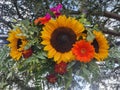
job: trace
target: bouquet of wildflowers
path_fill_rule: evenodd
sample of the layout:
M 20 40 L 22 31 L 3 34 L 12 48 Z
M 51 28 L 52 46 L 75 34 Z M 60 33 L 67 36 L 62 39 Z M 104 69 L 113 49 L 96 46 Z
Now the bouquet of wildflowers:
M 8 56 L 11 61 L 13 61 L 12 70 L 13 70 L 20 76 L 24 76 L 23 80 L 25 77 L 29 78 L 25 81 L 29 82 L 31 79 L 35 86 L 36 85 L 41 86 L 40 82 L 41 83 L 46 83 L 54 85 L 65 85 L 66 88 L 69 87 L 73 76 L 76 75 L 84 77 L 89 82 L 98 77 L 99 73 L 99 68 L 96 62 L 99 62 L 104 60 L 108 57 L 109 51 L 108 52 L 109 46 L 108 42 L 104 34 L 94 26 L 90 24 L 90 23 L 85 17 L 83 13 L 79 18 L 65 15 L 62 12 L 62 5 L 60 4 L 55 7 L 51 8 L 50 9 L 46 15 L 42 17 L 41 16 L 36 18 L 31 22 L 28 20 L 24 20 L 19 23 L 15 26 L 15 29 L 9 31 L 8 37 L 7 39 L 9 42 L 8 46 L 9 48 L 9 54 Z

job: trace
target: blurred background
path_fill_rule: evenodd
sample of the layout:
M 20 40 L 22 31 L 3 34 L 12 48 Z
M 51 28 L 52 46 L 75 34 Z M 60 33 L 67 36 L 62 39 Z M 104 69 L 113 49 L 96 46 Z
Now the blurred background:
M 8 32 L 17 24 L 17 22 L 22 20 L 27 19 L 31 21 L 40 16 L 44 16 L 48 11 L 48 10 L 50 7 L 58 5 L 60 2 L 63 6 L 62 13 L 68 15 L 78 17 L 80 17 L 80 14 L 83 13 L 85 14 L 87 19 L 91 22 L 92 25 L 96 25 L 96 27 L 100 29 L 106 36 L 109 42 L 110 46 L 113 50 L 120 51 L 120 0 L 0 0 L 0 47 L 2 48 L 4 45 L 8 43 L 6 40 Z M 111 67 L 107 67 L 103 64 L 105 63 L 99 63 L 99 65 L 101 68 L 101 75 L 100 79 L 96 82 L 94 82 L 91 84 L 87 83 L 82 77 L 75 77 L 73 78 L 77 81 L 76 82 L 72 82 L 73 86 L 72 84 L 69 90 L 120 90 L 120 52 L 111 52 L 112 58 L 109 59 L 114 60 L 114 62 L 112 62 Z M 21 81 L 18 80 L 21 80 L 17 78 L 13 78 L 18 81 L 10 81 L 10 79 L 7 80 L 8 84 L 12 86 L 14 84 L 14 90 L 16 85 L 22 89 L 20 90 L 35 90 L 34 87 L 29 87 L 29 84 L 28 86 L 22 85 Z M 5 84 L 1 82 L 3 78 L 6 78 L 4 74 L 9 74 L 6 72 L 0 72 L 0 86 L 4 85 Z M 53 88 L 49 90 L 59 90 L 54 88 Z M 1 62 L 0 66 L 2 64 Z

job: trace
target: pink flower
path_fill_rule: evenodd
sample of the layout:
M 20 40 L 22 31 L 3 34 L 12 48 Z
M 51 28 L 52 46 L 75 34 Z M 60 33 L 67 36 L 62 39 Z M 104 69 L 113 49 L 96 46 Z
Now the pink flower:
M 62 4 L 58 4 L 58 5 L 52 8 L 49 9 L 55 14 L 56 18 L 57 17 L 61 14 L 60 11 L 62 8 Z
M 50 14 L 48 12 L 45 17 L 47 20 L 50 20 L 51 18 Z

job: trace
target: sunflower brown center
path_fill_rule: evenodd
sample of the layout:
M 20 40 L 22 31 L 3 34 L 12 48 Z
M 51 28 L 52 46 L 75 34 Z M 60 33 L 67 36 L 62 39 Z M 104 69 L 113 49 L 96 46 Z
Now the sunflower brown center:
M 21 44 L 22 44 L 22 40 L 20 39 L 18 39 L 17 44 L 17 49 L 19 49 Z
M 65 27 L 60 27 L 56 29 L 55 29 L 52 34 L 51 36 L 51 40 L 50 41 L 52 46 L 54 46 L 52 47 L 56 49 L 56 51 L 64 53 L 65 52 L 67 52 L 71 50 L 73 44 L 75 43 L 76 39 L 76 35 L 72 29 Z
M 94 47 L 95 48 L 95 52 L 98 53 L 99 51 L 99 47 L 98 43 L 96 39 L 94 39 L 92 43 L 92 44 Z

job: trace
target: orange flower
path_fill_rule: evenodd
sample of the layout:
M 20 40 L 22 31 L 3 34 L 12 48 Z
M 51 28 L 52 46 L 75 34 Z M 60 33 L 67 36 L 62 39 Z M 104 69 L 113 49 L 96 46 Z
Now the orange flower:
M 59 74 L 65 74 L 66 72 L 67 67 L 67 63 L 63 62 L 59 62 L 61 63 L 55 65 L 55 72 Z
M 49 74 L 51 75 L 47 75 L 46 79 L 49 81 L 47 82 L 54 83 L 57 81 L 57 76 L 56 78 L 55 74 Z
M 73 45 L 72 51 L 73 53 L 76 57 L 76 59 L 80 61 L 81 62 L 82 62 L 86 63 L 91 61 L 91 60 L 94 56 L 95 51 L 94 48 L 90 43 L 91 42 L 88 42 L 84 40 L 81 40 L 77 42 Z
M 42 17 L 37 17 L 39 18 L 35 19 L 34 23 L 35 25 L 44 24 L 48 22 L 51 18 L 50 14 L 47 13 L 46 16 Z
M 24 50 L 22 53 L 24 58 L 27 58 L 31 56 L 33 51 L 32 50 L 31 48 L 27 50 Z

